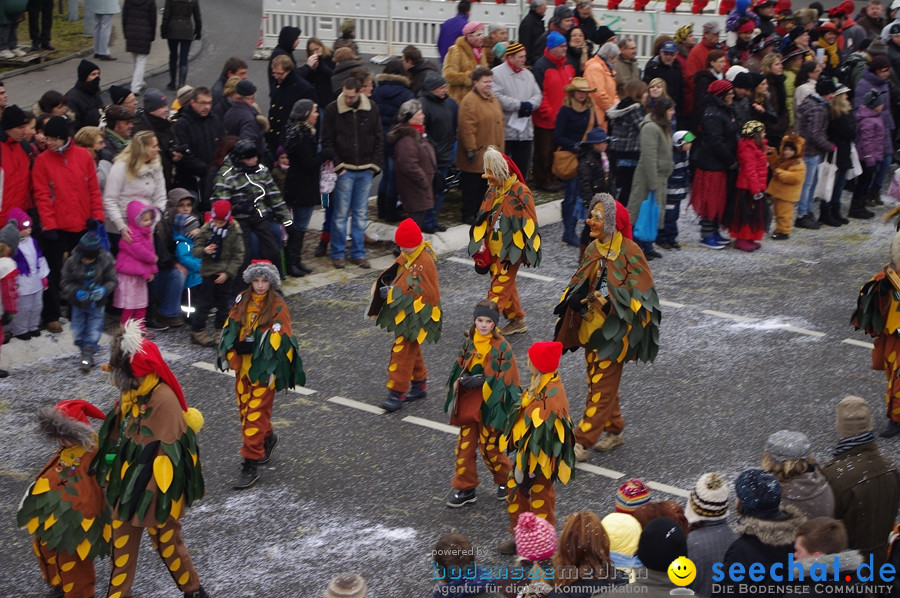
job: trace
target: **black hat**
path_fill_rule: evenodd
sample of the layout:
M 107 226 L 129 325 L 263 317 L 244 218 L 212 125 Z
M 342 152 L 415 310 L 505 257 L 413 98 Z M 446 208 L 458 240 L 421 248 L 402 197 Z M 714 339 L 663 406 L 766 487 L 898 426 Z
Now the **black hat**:
M 648 522 L 644 527 L 641 533 L 638 547 L 637 554 L 643 565 L 651 570 L 661 572 L 666 571 L 671 563 L 678 558 L 687 555 L 687 547 L 685 534 L 679 525 L 673 520 L 667 517 L 658 517 Z
M 94 71 L 99 70 L 99 66 L 92 62 L 85 59 L 82 59 L 77 67 L 77 73 L 78 81 L 87 81 L 87 77 Z
M 447 82 L 445 78 L 440 73 L 433 71 L 429 71 L 426 75 L 424 79 L 423 89 L 427 91 L 432 91 L 446 84 Z
M 114 85 L 109 88 L 109 93 L 113 104 L 117 105 L 121 105 L 125 100 L 132 92 L 128 87 L 116 85 Z
M 753 89 L 752 79 L 749 72 L 740 72 L 733 78 L 732 84 L 734 88 L 747 89 Z
M 837 86 L 831 77 L 823 76 L 816 82 L 815 89 L 816 93 L 824 98 L 824 96 L 835 93 L 837 90 Z
M 607 26 L 602 25 L 597 28 L 592 37 L 592 41 L 599 46 L 602 46 L 608 40 L 617 34 Z
M 101 246 L 100 239 L 96 232 L 90 231 L 82 236 L 79 242 L 78 247 L 82 256 L 89 258 L 97 258 L 100 252 Z
M 232 151 L 232 154 L 235 160 L 248 159 L 259 155 L 257 145 L 253 140 L 246 139 L 242 139 L 237 142 Z
M 258 88 L 250 81 L 245 79 L 237 83 L 235 90 L 238 96 L 251 96 L 255 94 Z
M 66 140 L 70 137 L 70 127 L 68 119 L 62 116 L 53 116 L 48 119 L 44 125 L 43 130 L 45 136 L 50 138 Z
M 0 117 L 0 128 L 5 131 L 24 125 L 28 121 L 23 110 L 14 104 L 9 106 L 5 109 Z
M 758 469 L 748 469 L 741 473 L 735 483 L 736 493 L 742 514 L 760 519 L 777 520 L 783 520 L 786 516 L 780 511 L 781 495 L 781 486 L 775 476 L 768 472 Z
M 145 111 L 152 112 L 164 106 L 168 106 L 168 101 L 166 95 L 156 88 L 149 88 L 144 92 L 143 107 Z

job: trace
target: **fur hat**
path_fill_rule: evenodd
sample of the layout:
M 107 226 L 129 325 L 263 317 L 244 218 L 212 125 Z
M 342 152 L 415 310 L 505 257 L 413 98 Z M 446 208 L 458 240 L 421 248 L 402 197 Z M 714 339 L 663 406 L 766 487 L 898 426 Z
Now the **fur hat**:
M 99 72 L 99 66 L 92 62 L 85 59 L 82 59 L 77 66 L 77 75 L 78 81 L 82 82 L 86 82 L 88 77 L 93 71 L 98 70 Z
M 541 373 L 551 373 L 557 371 L 562 354 L 562 343 L 555 341 L 547 342 L 535 342 L 528 350 L 528 357 L 534 367 Z
M 245 283 L 250 284 L 253 279 L 257 277 L 263 277 L 269 282 L 271 287 L 277 291 L 280 287 L 280 275 L 276 267 L 269 260 L 252 260 L 250 265 L 246 268 L 243 274 L 243 279 Z
M 18 232 L 31 227 L 32 227 L 32 219 L 25 211 L 18 207 L 13 207 L 8 214 L 8 219 L 14 219 L 17 223 Z
M 89 258 L 97 258 L 102 247 L 99 236 L 94 231 L 89 231 L 83 235 L 79 241 L 78 247 L 82 256 Z
M 417 248 L 423 241 L 421 229 L 412 218 L 407 218 L 398 225 L 394 238 L 396 244 L 402 248 Z
M 65 116 L 53 116 L 46 121 L 43 128 L 44 135 L 50 138 L 64 140 L 68 140 L 70 133 L 69 121 Z
M 0 128 L 5 131 L 19 127 L 26 124 L 28 122 L 25 113 L 21 108 L 14 104 L 9 106 L 5 109 L 0 117 Z
M 735 484 L 736 493 L 742 514 L 760 519 L 775 520 L 785 518 L 780 510 L 781 494 L 781 486 L 774 475 L 761 469 L 749 469 L 742 472 L 738 477 Z
M 687 555 L 687 547 L 685 534 L 675 521 L 667 517 L 659 517 L 652 520 L 643 528 L 640 538 L 637 554 L 643 565 L 652 571 L 665 572 L 671 563 L 679 557 Z
M 333 578 L 328 585 L 324 594 L 325 598 L 364 598 L 367 594 L 367 586 L 365 580 L 359 575 L 355 573 L 344 573 Z
M 772 434 L 767 438 L 764 450 L 767 453 L 775 460 L 781 463 L 788 460 L 798 460 L 807 458 L 810 455 L 811 445 L 809 438 L 802 432 L 786 430 L 781 430 Z
M 18 224 L 15 219 L 10 218 L 0 231 L 0 244 L 6 244 L 10 249 L 10 253 L 11 255 L 16 253 L 19 243 L 19 235 Z
M 121 105 L 124 101 L 132 92 L 128 87 L 116 85 L 114 85 L 109 88 L 109 92 L 113 105 Z
M 523 558 L 533 561 L 539 561 L 553 556 L 557 548 L 557 533 L 553 525 L 546 520 L 535 515 L 531 512 L 525 512 L 519 517 L 515 530 L 515 541 L 517 554 Z
M 634 510 L 650 501 L 650 489 L 639 479 L 631 479 L 623 484 L 617 489 L 616 498 L 616 512 L 629 514 L 634 512 Z
M 838 434 L 842 439 L 854 436 L 873 430 L 872 409 L 865 400 L 859 397 L 853 396 L 847 396 L 838 403 L 836 410 L 836 427 Z
M 720 474 L 714 472 L 704 474 L 699 477 L 692 489 L 685 508 L 685 517 L 690 524 L 703 520 L 716 521 L 727 518 L 729 493 L 724 480 Z
M 609 538 L 610 544 L 610 551 L 615 552 L 629 556 L 633 556 L 637 552 L 642 529 L 640 522 L 633 515 L 617 512 L 609 514 L 603 518 L 601 522 Z
M 445 78 L 439 73 L 433 71 L 429 71 L 424 78 L 423 89 L 427 91 L 432 91 L 446 84 L 447 82 Z
M 83 447 L 92 447 L 95 442 L 94 433 L 88 418 L 103 420 L 106 414 L 89 402 L 79 399 L 61 401 L 55 406 L 45 406 L 37 411 L 37 420 L 40 431 L 47 437 L 68 445 Z
M 135 117 L 135 113 L 125 107 L 118 105 L 111 105 L 105 110 L 107 126 L 111 128 L 115 125 L 109 123 L 115 123 L 119 121 L 132 121 Z
M 291 120 L 304 121 L 308 118 L 312 111 L 315 104 L 311 99 L 301 99 L 295 102 L 291 110 L 290 117 Z

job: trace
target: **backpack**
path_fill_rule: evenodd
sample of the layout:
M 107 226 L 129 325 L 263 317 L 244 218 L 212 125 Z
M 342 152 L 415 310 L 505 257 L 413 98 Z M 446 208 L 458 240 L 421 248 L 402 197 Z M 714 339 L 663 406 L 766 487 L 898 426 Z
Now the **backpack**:
M 854 85 L 853 78 L 853 73 L 859 63 L 865 63 L 865 57 L 859 52 L 850 54 L 837 68 L 835 74 L 841 84 L 850 88 L 853 89 Z

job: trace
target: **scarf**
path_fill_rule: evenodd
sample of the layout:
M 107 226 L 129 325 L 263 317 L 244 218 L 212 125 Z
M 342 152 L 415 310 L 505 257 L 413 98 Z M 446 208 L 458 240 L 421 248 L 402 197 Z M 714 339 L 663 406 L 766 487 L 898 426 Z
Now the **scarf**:
M 20 248 L 16 253 L 14 257 L 20 275 L 27 277 L 31 274 L 30 267 Z M 29 237 L 22 239 L 21 243 L 30 242 L 33 244 L 36 254 L 36 261 L 39 262 L 43 256 L 39 246 L 30 235 Z
M 221 257 L 224 245 L 224 241 L 229 231 L 227 223 L 224 227 L 218 227 L 210 221 L 210 229 L 213 233 L 213 234 L 209 242 L 215 244 L 216 248 L 211 256 L 214 261 L 219 261 Z
M 479 47 L 475 47 L 473 46 L 472 48 L 474 56 L 475 56 L 476 60 L 480 62 L 483 52 L 483 48 Z
M 489 353 L 491 349 L 491 342 L 493 338 L 492 334 L 484 335 L 475 330 L 472 339 L 474 348 L 479 359 L 473 360 L 479 363 L 483 363 L 485 358 Z
M 875 440 L 874 432 L 870 430 L 857 435 L 845 438 L 840 440 L 832 454 L 837 456 L 853 448 L 870 442 L 874 442 Z
M 565 65 L 567 61 L 567 55 L 560 58 L 556 58 L 551 55 L 549 51 L 545 49 L 543 54 L 554 66 L 558 70 L 562 70 Z
M 835 43 L 829 45 L 822 37 L 817 41 L 819 47 L 824 49 L 826 53 L 826 61 L 829 66 L 836 69 L 840 64 L 841 60 L 840 59 L 837 40 Z
M 507 63 L 513 73 L 516 73 L 520 72 L 526 69 L 518 68 L 512 64 L 512 62 L 508 59 L 507 58 Z
M 403 265 L 408 271 L 412 264 L 416 261 L 423 251 L 427 249 L 432 255 L 432 257 L 437 257 L 429 241 L 424 241 L 415 251 L 409 254 L 401 252 L 406 261 Z
M 420 133 L 420 134 L 424 136 L 425 132 L 425 128 L 424 124 L 410 124 L 410 126 Z

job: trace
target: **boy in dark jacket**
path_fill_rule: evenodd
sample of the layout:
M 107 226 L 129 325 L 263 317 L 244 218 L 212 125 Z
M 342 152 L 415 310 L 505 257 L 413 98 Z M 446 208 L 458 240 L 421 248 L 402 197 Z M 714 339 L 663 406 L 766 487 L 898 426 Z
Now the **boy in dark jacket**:
M 101 246 L 99 235 L 90 230 L 81 239 L 63 266 L 60 283 L 61 294 L 69 302 L 72 334 L 76 345 L 81 349 L 81 369 L 86 374 L 94 367 L 94 356 L 99 348 L 98 344 L 103 330 L 106 303 L 118 284 L 114 257 Z
M 677 241 L 678 229 L 677 223 L 680 212 L 681 201 L 687 198 L 691 183 L 690 164 L 690 151 L 695 135 L 689 131 L 676 131 L 673 137 L 673 157 L 674 169 L 668 180 L 667 189 L 665 218 L 663 230 L 659 233 L 656 244 L 661 248 L 669 250 L 682 248 Z

